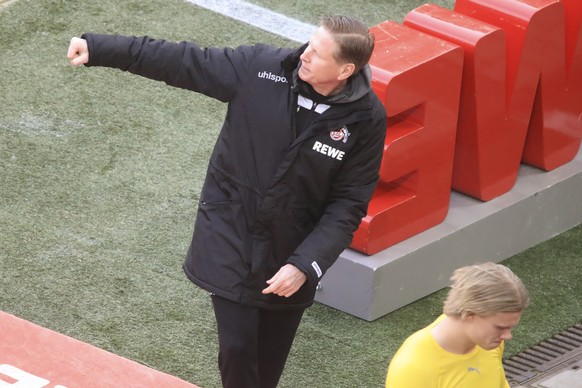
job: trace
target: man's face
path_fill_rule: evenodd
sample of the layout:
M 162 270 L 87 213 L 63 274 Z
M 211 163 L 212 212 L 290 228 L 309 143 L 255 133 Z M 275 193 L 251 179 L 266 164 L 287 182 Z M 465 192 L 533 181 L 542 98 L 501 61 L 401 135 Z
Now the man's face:
M 499 346 L 502 341 L 511 339 L 512 335 L 512 329 L 518 324 L 521 317 L 521 312 L 502 312 L 487 316 L 483 316 L 471 315 L 465 318 L 467 336 L 477 345 L 486 350 L 491 350 Z
M 333 56 L 334 51 L 338 49 L 338 45 L 335 41 L 330 33 L 323 27 L 319 27 L 311 38 L 307 47 L 300 57 L 301 63 L 298 74 L 301 80 L 310 84 L 317 91 L 322 94 L 328 94 L 321 92 L 327 90 L 332 91 L 340 84 L 342 79 L 341 75 L 345 65 L 339 64 Z

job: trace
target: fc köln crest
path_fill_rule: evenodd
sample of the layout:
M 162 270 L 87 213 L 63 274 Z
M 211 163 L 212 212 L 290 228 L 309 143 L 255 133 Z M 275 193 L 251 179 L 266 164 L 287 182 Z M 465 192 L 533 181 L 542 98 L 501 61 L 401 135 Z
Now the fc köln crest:
M 337 130 L 333 131 L 330 132 L 330 137 L 335 141 L 342 141 L 346 144 L 349 136 L 350 136 L 350 132 L 348 130 L 346 126 L 343 127 Z

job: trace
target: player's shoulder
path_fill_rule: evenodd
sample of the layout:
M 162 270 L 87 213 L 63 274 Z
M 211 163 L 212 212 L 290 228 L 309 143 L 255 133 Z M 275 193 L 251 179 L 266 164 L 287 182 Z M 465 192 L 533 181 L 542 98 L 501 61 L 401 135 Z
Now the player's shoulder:
M 429 358 L 438 353 L 438 345 L 432 335 L 432 329 L 442 318 L 441 316 L 427 326 L 420 329 L 409 336 L 402 344 L 396 353 L 393 359 L 401 361 L 404 364 L 411 365 L 415 365 L 419 363 L 424 363 Z

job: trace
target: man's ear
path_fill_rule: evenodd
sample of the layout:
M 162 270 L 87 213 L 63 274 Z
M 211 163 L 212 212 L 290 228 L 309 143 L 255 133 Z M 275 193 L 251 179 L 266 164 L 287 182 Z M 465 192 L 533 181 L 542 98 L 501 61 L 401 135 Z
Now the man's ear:
M 340 69 L 340 73 L 337 80 L 341 81 L 347 79 L 354 73 L 355 69 L 355 65 L 352 63 L 346 63 L 348 64 L 343 64 Z
M 467 322 L 471 322 L 475 319 L 476 315 L 475 313 L 469 312 L 463 314 L 462 319 Z

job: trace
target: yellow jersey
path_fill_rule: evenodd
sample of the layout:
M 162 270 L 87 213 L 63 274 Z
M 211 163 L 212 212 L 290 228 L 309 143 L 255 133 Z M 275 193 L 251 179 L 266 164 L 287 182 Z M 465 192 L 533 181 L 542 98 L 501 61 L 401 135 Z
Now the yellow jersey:
M 468 354 L 454 354 L 445 350 L 439 345 L 431 334 L 432 328 L 438 324 L 446 315 L 442 315 L 431 324 L 408 337 L 395 354 L 389 365 L 386 380 L 386 388 L 509 388 L 502 365 L 503 343 L 497 348 L 490 350 L 485 350 L 477 346 Z

